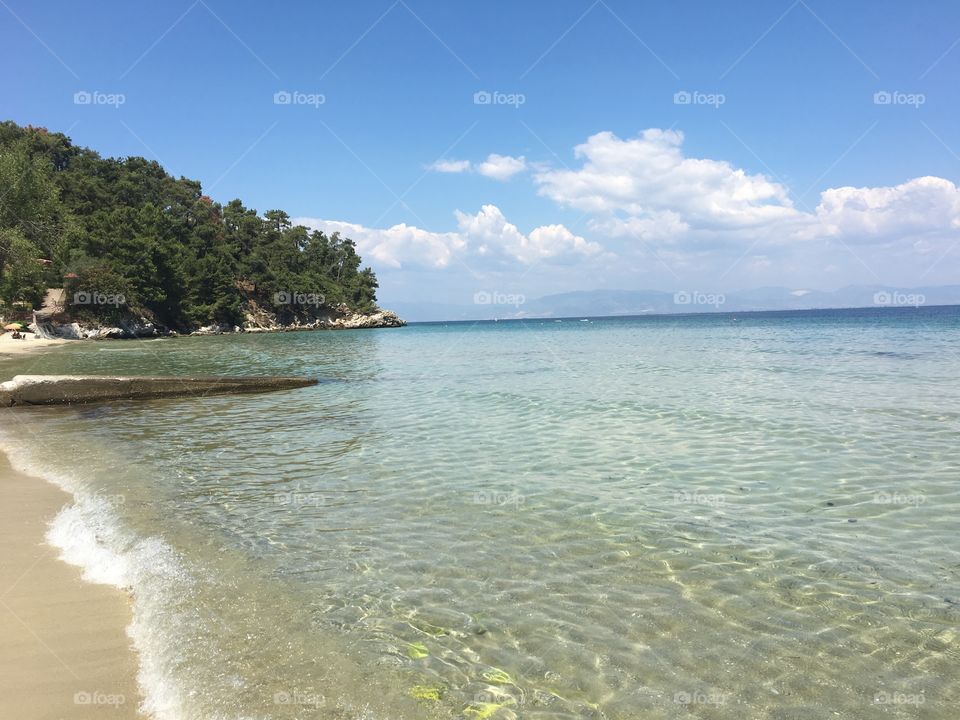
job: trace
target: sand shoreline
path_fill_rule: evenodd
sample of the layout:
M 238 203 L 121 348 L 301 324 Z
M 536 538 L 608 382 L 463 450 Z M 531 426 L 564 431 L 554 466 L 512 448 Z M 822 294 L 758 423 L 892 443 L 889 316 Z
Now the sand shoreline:
M 71 497 L 44 480 L 27 476 L 14 470 L 4 455 L 0 454 L 0 644 L 0 716 L 25 720 L 48 718 L 78 719 L 111 717 L 115 719 L 144 718 L 137 710 L 141 701 L 136 682 L 137 658 L 125 629 L 131 622 L 131 600 L 118 588 L 83 582 L 80 569 L 58 559 L 58 550 L 47 543 L 45 536 L 49 522 Z
M 26 354 L 46 348 L 67 344 L 74 341 L 64 339 L 50 339 L 37 337 L 30 333 L 26 333 L 25 339 L 14 339 L 11 333 L 7 332 L 0 335 L 0 360 L 5 356 L 18 356 Z

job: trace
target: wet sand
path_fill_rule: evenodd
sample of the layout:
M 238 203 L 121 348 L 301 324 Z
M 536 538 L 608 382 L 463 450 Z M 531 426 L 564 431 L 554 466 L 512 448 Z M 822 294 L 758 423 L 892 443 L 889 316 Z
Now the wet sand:
M 49 520 L 70 500 L 70 496 L 41 479 L 25 476 L 13 470 L 4 455 L 0 455 L 0 717 L 21 720 L 107 718 L 144 718 L 136 711 L 140 701 L 136 683 L 136 657 L 125 629 L 131 619 L 129 598 L 117 588 L 83 582 L 80 569 L 58 560 L 58 550 L 46 543 L 44 538 Z

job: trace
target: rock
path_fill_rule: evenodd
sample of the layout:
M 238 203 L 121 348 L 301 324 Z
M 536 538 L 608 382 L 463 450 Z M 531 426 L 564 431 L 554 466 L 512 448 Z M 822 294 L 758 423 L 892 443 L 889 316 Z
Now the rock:
M 374 313 L 366 315 L 360 314 L 353 314 L 346 318 L 340 319 L 336 322 L 336 326 L 346 329 L 401 327 L 407 324 L 394 313 L 389 311 L 379 311 Z
M 127 336 L 125 330 L 119 327 L 103 327 L 94 331 L 86 337 L 93 339 L 121 339 Z
M 315 385 L 318 381 L 314 378 L 287 376 L 249 377 L 204 376 L 200 377 L 68 376 L 18 375 L 11 380 L 0 384 L 0 407 L 33 405 L 88 403 L 99 401 L 193 396 L 200 397 L 217 394 L 266 392 Z
M 201 327 L 189 334 L 192 335 L 218 335 L 236 332 L 242 332 L 242 329 L 237 326 L 233 326 L 225 324 L 213 324 L 211 325 Z
M 380 310 L 367 314 L 354 313 L 347 305 L 341 304 L 335 306 L 319 308 L 317 315 L 295 316 L 291 321 L 287 315 L 282 323 L 277 315 L 255 306 L 245 314 L 244 325 L 212 324 L 200 327 L 188 334 L 198 336 L 244 333 L 282 332 L 300 330 L 384 328 L 403 327 L 406 323 L 393 312 Z M 176 337 L 177 333 L 158 326 L 147 317 L 137 315 L 126 318 L 117 325 L 106 326 L 61 322 L 55 321 L 52 316 L 35 315 L 34 328 L 40 337 L 74 339 L 125 339 L 163 337 Z
M 78 323 L 61 324 L 49 322 L 44 322 L 37 319 L 30 327 L 38 336 L 46 338 L 73 339 L 73 340 L 86 338 L 85 332 Z
M 297 318 L 285 323 L 280 322 L 274 314 L 260 310 L 255 314 L 247 312 L 245 325 L 242 331 L 253 333 L 327 329 L 352 329 L 401 327 L 407 324 L 394 313 L 389 311 L 378 311 L 368 314 L 353 313 L 347 306 L 341 304 L 330 309 L 328 313 L 319 317 L 303 319 Z M 196 334 L 206 334 L 207 328 L 201 328 Z

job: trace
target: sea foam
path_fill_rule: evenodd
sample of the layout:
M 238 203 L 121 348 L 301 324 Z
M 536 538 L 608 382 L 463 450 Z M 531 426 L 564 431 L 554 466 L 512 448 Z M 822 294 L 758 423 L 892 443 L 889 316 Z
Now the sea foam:
M 136 649 L 139 661 L 138 682 L 143 698 L 141 710 L 157 720 L 182 720 L 188 716 L 186 701 L 190 690 L 182 685 L 174 670 L 177 663 L 176 634 L 180 624 L 175 614 L 169 611 L 172 601 L 189 592 L 193 579 L 176 552 L 159 537 L 139 537 L 124 528 L 116 510 L 122 498 L 89 492 L 78 480 L 54 471 L 0 433 L 0 453 L 17 446 L 17 453 L 8 452 L 11 464 L 18 472 L 49 481 L 72 495 L 73 502 L 65 506 L 49 524 L 46 540 L 60 551 L 60 559 L 81 569 L 84 581 L 117 587 L 127 592 L 131 598 L 133 620 L 126 630 Z

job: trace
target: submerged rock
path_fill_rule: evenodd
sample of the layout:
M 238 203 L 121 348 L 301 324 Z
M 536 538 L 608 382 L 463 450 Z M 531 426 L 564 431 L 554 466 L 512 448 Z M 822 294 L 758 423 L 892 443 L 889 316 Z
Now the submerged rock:
M 11 380 L 0 384 L 0 407 L 35 405 L 86 403 L 111 400 L 144 399 L 167 397 L 203 397 L 216 394 L 255 393 L 304 387 L 317 384 L 317 379 L 291 376 L 243 377 L 215 376 L 171 377 L 116 376 L 18 375 Z

